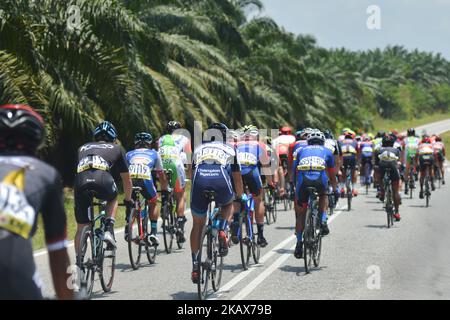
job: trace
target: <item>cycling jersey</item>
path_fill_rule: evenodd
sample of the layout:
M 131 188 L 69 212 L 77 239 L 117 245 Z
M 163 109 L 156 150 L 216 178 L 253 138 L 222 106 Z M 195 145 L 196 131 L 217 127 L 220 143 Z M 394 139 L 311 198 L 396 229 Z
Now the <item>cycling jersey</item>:
M 345 139 L 340 143 L 342 151 L 342 152 L 344 159 L 347 158 L 356 158 L 357 153 L 359 149 L 358 148 L 358 144 L 356 140 L 350 139 Z
M 416 137 L 407 137 L 404 142 L 404 144 L 405 148 L 404 148 L 407 161 L 410 163 L 412 162 L 412 157 L 413 159 L 416 155 L 417 150 L 420 143 L 420 139 Z
M 235 148 L 221 142 L 207 142 L 196 148 L 193 154 L 193 176 L 191 192 L 191 209 L 194 215 L 203 216 L 206 214 L 209 202 L 204 196 L 203 191 L 213 191 L 217 194 L 215 201 L 217 206 L 222 206 L 231 203 L 234 197 L 234 191 L 232 185 L 232 172 L 237 172 L 241 171 L 240 165 Z
M 445 147 L 444 143 L 439 141 L 440 142 L 435 142 L 433 145 L 433 149 L 435 154 L 436 154 L 440 153 L 445 155 Z
M 361 157 L 364 158 L 372 158 L 373 154 L 373 148 L 374 150 L 373 142 L 369 141 L 366 141 L 362 142 L 360 147 L 361 153 Z
M 420 170 L 422 171 L 427 167 L 425 166 L 430 166 L 434 165 L 434 152 L 433 145 L 429 143 L 421 143 L 418 148 L 417 150 L 417 154 L 419 158 L 419 162 Z
M 341 156 L 342 154 L 342 150 L 340 145 L 336 140 L 332 139 L 326 139 L 325 142 L 324 146 L 329 149 L 332 153 L 333 155 L 337 156 Z
M 31 239 L 37 228 L 37 216 L 40 212 L 43 218 L 46 242 L 48 251 L 54 251 L 63 249 L 67 247 L 66 234 L 66 218 L 63 200 L 63 187 L 59 173 L 52 167 L 33 157 L 8 155 L 2 154 L 0 158 L 0 299 L 41 299 L 42 295 L 34 263 Z
M 78 224 L 85 224 L 89 223 L 89 219 L 87 210 L 91 203 L 91 197 L 90 193 L 94 192 L 97 199 L 108 201 L 116 200 L 117 194 L 117 187 L 115 181 L 120 180 L 120 174 L 129 172 L 124 149 L 119 145 L 113 143 L 101 142 L 91 142 L 84 145 L 79 149 L 78 156 L 79 161 L 74 186 L 75 214 L 76 220 Z
M 373 140 L 374 152 L 378 152 L 381 149 L 382 145 L 382 138 L 377 138 Z
M 277 151 L 280 157 L 284 157 L 287 158 L 289 154 L 289 149 L 291 145 L 295 143 L 296 139 L 294 135 L 281 135 L 279 136 L 273 140 L 273 146 Z
M 379 151 L 378 155 L 380 172 L 381 178 L 385 175 L 387 168 L 391 169 L 390 172 L 390 178 L 392 182 L 396 182 L 400 180 L 400 174 L 398 168 L 398 162 L 400 159 L 401 153 L 399 149 L 394 147 L 382 147 Z
M 159 143 L 159 148 L 158 152 L 161 157 L 163 166 L 165 170 L 171 170 L 172 172 L 170 182 L 170 187 L 175 189 L 175 192 L 181 192 L 185 188 L 186 182 L 186 178 L 184 166 L 183 161 L 183 149 L 185 145 L 176 142 L 176 141 L 172 135 L 165 135 L 160 138 Z M 186 137 L 180 136 L 184 138 Z
M 182 163 L 187 165 L 188 161 L 187 156 L 191 154 L 192 152 L 191 145 L 190 141 L 186 136 L 177 134 L 173 134 L 171 135 L 176 145 L 180 148 L 181 152 L 180 154 Z M 162 139 L 161 137 L 158 144 L 161 145 Z
M 163 171 L 162 161 L 160 155 L 155 150 L 149 149 L 137 149 L 132 151 L 128 152 L 126 156 L 129 167 L 130 175 L 133 181 L 133 185 L 137 186 L 142 188 L 142 194 L 146 199 L 151 201 L 155 201 L 157 197 L 156 189 L 153 181 L 152 180 L 152 171 Z
M 307 146 L 308 146 L 308 144 L 307 140 L 298 140 L 300 141 L 296 141 L 291 147 L 290 155 L 290 159 L 293 163 L 296 160 L 298 152 L 303 148 Z
M 331 170 L 335 167 L 334 156 L 328 148 L 318 145 L 310 145 L 303 148 L 299 151 L 296 159 L 294 162 L 294 175 L 296 178 L 296 194 L 297 200 L 301 203 L 307 202 L 307 187 L 315 187 L 320 194 L 324 193 L 327 189 L 328 185 L 328 177 L 325 171 L 327 170 Z

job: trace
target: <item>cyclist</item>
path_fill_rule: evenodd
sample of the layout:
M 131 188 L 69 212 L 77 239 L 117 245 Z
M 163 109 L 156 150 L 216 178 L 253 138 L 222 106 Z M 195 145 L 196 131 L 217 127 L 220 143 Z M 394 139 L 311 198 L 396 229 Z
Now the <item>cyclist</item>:
M 407 130 L 407 136 L 404 142 L 404 157 L 406 165 L 405 174 L 405 194 L 408 194 L 409 190 L 409 186 L 408 183 L 411 166 L 413 166 L 414 173 L 416 170 L 415 163 L 414 158 L 415 160 L 416 153 L 420 143 L 420 139 L 416 135 L 414 127 Z
M 278 162 L 278 156 L 275 149 L 272 146 L 272 139 L 269 135 L 263 138 L 263 143 L 266 149 L 269 160 L 271 165 L 269 169 L 268 174 L 266 175 L 264 174 L 261 175 L 262 181 L 264 186 L 267 182 L 266 176 L 268 175 L 272 176 L 272 185 L 268 185 L 276 189 L 277 186 L 279 186 L 279 181 L 278 170 L 280 166 Z
M 379 198 L 380 196 L 380 184 L 381 178 L 379 172 L 379 157 L 378 159 L 379 152 L 382 146 L 382 143 L 383 137 L 387 134 L 383 131 L 379 131 L 373 141 L 373 149 L 374 169 L 374 183 L 377 189 L 377 192 L 376 197 Z
M 29 300 L 43 299 L 39 276 L 36 271 L 31 240 L 37 229 L 37 215 L 41 211 L 44 224 L 45 236 L 54 286 L 57 298 L 62 299 L 73 299 L 73 291 L 68 288 L 67 283 L 69 276 L 67 272 L 70 263 L 67 251 L 66 230 L 66 217 L 63 200 L 63 187 L 59 173 L 52 167 L 36 158 L 36 151 L 45 139 L 44 123 L 42 117 L 30 107 L 25 105 L 2 105 L 0 109 L 0 248 L 0 299 Z
M 135 142 L 135 150 L 128 152 L 126 156 L 131 178 L 134 186 L 140 187 L 142 189 L 141 194 L 147 200 L 149 218 L 151 225 L 150 235 L 148 237 L 149 242 L 154 245 L 159 245 L 159 241 L 157 237 L 157 223 L 159 216 L 156 206 L 158 196 L 152 176 L 152 171 L 155 171 L 161 183 L 162 195 L 162 201 L 163 203 L 167 201 L 169 195 L 166 176 L 164 172 L 161 157 L 156 150 L 151 148 L 153 138 L 150 133 L 143 132 L 135 135 L 134 144 Z M 125 238 L 127 241 L 128 233 L 128 226 L 125 227 Z M 128 221 L 130 211 L 127 209 L 127 214 L 126 221 Z M 144 208 L 143 213 L 145 217 L 148 214 Z
M 78 163 L 74 186 L 75 214 L 77 225 L 77 230 L 75 238 L 75 250 L 78 256 L 79 250 L 79 244 L 82 228 L 90 223 L 88 211 L 91 201 L 91 193 L 95 192 L 95 197 L 101 200 L 107 201 L 106 212 L 108 217 L 105 221 L 106 228 L 105 239 L 108 243 L 108 247 L 115 246 L 114 228 L 116 212 L 118 207 L 117 197 L 118 193 L 116 183 L 120 177 L 123 183 L 125 195 L 124 204 L 129 208 L 133 207 L 133 202 L 131 198 L 132 188 L 132 183 L 123 147 L 116 143 L 118 137 L 117 132 L 112 123 L 105 121 L 97 126 L 93 132 L 94 141 L 85 144 L 79 148 L 78 155 Z
M 420 171 L 420 189 L 419 198 L 422 199 L 424 198 L 423 188 L 426 171 L 426 167 L 429 166 L 430 170 L 431 182 L 432 191 L 436 190 L 435 189 L 434 180 L 434 151 L 432 143 L 430 138 L 428 135 L 424 135 L 418 148 L 416 154 L 416 166 L 419 165 Z
M 392 133 L 384 136 L 382 142 L 382 146 L 378 153 L 380 178 L 382 179 L 384 177 L 387 168 L 391 168 L 390 174 L 390 178 L 392 186 L 394 201 L 395 212 L 394 217 L 399 222 L 401 218 L 399 213 L 400 199 L 399 186 L 400 178 L 399 165 L 399 161 L 401 156 L 401 152 L 398 148 L 394 147 L 395 142 L 398 138 Z M 380 200 L 384 202 L 385 192 L 383 183 L 380 183 Z
M 196 284 L 199 279 L 199 268 L 197 259 L 199 252 L 201 235 L 205 225 L 208 206 L 208 200 L 204 197 L 203 192 L 207 190 L 213 190 L 216 194 L 216 207 L 221 209 L 221 216 L 218 221 L 219 229 L 219 254 L 225 257 L 228 253 L 228 239 L 225 231 L 227 227 L 227 222 L 231 218 L 233 211 L 233 200 L 236 192 L 239 199 L 245 200 L 246 196 L 243 192 L 241 169 L 235 148 L 225 143 L 228 130 L 227 126 L 221 123 L 215 123 L 208 127 L 215 135 L 210 138 L 210 142 L 206 141 L 194 150 L 193 161 L 193 171 L 191 195 L 191 210 L 193 218 L 193 225 L 190 237 L 193 271 L 192 269 L 191 280 Z M 235 186 L 233 191 L 232 183 Z
M 273 140 L 273 146 L 276 150 L 279 157 L 280 168 L 279 172 L 280 184 L 280 192 L 282 196 L 285 191 L 286 182 L 286 177 L 288 173 L 289 150 L 292 144 L 294 144 L 296 140 L 294 135 L 292 133 L 292 129 L 287 126 L 280 128 L 280 135 Z
M 441 173 L 442 180 L 442 184 L 445 185 L 445 174 L 444 165 L 446 154 L 445 145 L 442 141 L 442 139 L 438 134 L 435 138 L 435 144 L 434 142 L 433 147 L 435 158 L 436 164 Z
M 344 186 L 346 178 L 346 174 L 347 168 L 351 169 L 352 190 L 353 196 L 357 197 L 358 193 L 355 187 L 356 181 L 356 166 L 359 155 L 358 143 L 355 139 L 355 134 L 352 130 L 345 132 L 345 139 L 340 142 L 341 147 L 343 156 L 343 168 L 341 178 L 341 197 L 344 197 L 345 193 Z
M 333 153 L 335 161 L 335 171 L 338 172 L 341 164 L 342 158 L 342 151 L 341 146 L 335 138 L 331 130 L 327 128 L 324 132 L 325 140 L 326 138 L 324 146 L 330 150 Z
M 308 145 L 307 138 L 308 134 L 314 131 L 312 128 L 305 128 L 304 130 L 300 130 L 296 132 L 296 136 L 295 134 L 296 139 L 295 143 L 291 145 L 289 149 L 288 164 L 288 169 L 289 181 L 293 184 L 294 180 L 292 174 L 293 164 L 295 160 L 296 156 L 300 149 Z
M 294 255 L 297 259 L 303 258 L 303 252 L 302 239 L 305 223 L 307 207 L 308 207 L 308 198 L 307 187 L 315 187 L 320 196 L 319 201 L 319 207 L 320 217 L 322 224 L 321 229 L 321 233 L 325 235 L 329 234 L 329 229 L 327 223 L 327 215 L 326 210 L 328 181 L 331 181 L 333 190 L 336 195 L 337 180 L 336 182 L 334 157 L 330 150 L 324 146 L 325 141 L 325 137 L 323 133 L 318 130 L 309 134 L 307 139 L 308 145 L 300 150 L 294 163 L 294 175 L 296 183 L 296 202 L 300 208 L 298 214 L 296 214 L 296 232 L 297 242 Z
M 172 174 L 169 183 L 174 192 L 174 197 L 176 202 L 177 222 L 181 231 L 177 236 L 180 243 L 184 243 L 186 240 L 184 234 L 184 227 L 187 220 L 185 216 L 185 200 L 186 174 L 184 164 L 186 163 L 189 174 L 191 170 L 191 165 L 186 162 L 191 155 L 191 144 L 189 139 L 183 135 L 175 133 L 182 128 L 180 122 L 172 121 L 168 123 L 166 130 L 167 134 L 162 136 L 159 140 L 159 153 L 163 162 L 163 166 L 165 170 L 171 170 Z
M 243 137 L 236 147 L 237 155 L 241 168 L 243 182 L 253 196 L 255 207 L 257 230 L 258 235 L 257 240 L 258 245 L 263 248 L 267 246 L 267 241 L 264 236 L 264 227 L 265 205 L 263 199 L 263 193 L 261 175 L 259 168 L 259 166 L 266 168 L 270 165 L 270 162 L 265 145 L 258 141 L 259 131 L 254 125 L 249 125 L 242 128 Z M 266 174 L 266 178 L 269 185 L 273 185 L 272 176 Z M 239 213 L 234 213 L 234 226 L 238 222 Z M 236 242 L 236 237 L 233 237 L 234 242 Z
M 370 180 L 372 176 L 371 168 L 372 164 L 373 154 L 373 143 L 370 135 L 366 135 L 361 143 L 360 148 L 361 151 L 359 161 L 361 169 L 361 184 L 364 185 L 367 183 L 370 184 L 371 182 Z M 369 181 L 365 181 L 365 177 L 366 169 L 367 166 L 370 166 L 370 171 L 368 174 Z

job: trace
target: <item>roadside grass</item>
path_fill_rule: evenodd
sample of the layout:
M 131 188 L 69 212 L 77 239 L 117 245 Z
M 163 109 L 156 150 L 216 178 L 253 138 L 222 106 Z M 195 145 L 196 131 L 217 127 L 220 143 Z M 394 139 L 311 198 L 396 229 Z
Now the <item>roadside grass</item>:
M 449 131 L 445 133 L 440 136 L 442 137 L 445 144 L 445 147 L 447 152 L 450 151 L 450 131 Z M 448 158 L 449 158 L 448 154 L 447 157 Z
M 373 122 L 373 125 L 376 130 L 386 130 L 384 131 L 394 130 L 394 129 L 400 132 L 406 131 L 408 128 L 415 127 L 438 121 L 443 120 L 450 118 L 450 112 L 445 113 L 436 113 L 428 115 L 418 118 L 414 118 L 403 120 L 384 119 L 379 117 L 376 117 Z
M 64 202 L 67 219 L 67 236 L 68 240 L 73 240 L 76 232 L 76 225 L 74 209 L 74 200 L 73 189 L 69 188 L 64 188 Z M 38 226 L 37 231 L 33 238 L 33 249 L 36 250 L 44 248 L 46 246 L 45 241 L 45 236 L 43 223 L 41 215 L 39 215 L 38 222 Z M 115 227 L 123 227 L 125 224 L 125 207 L 119 207 L 116 216 L 116 220 Z M 189 208 L 190 204 L 190 189 L 191 185 L 188 181 L 186 188 L 186 193 L 187 199 L 186 204 L 186 208 Z M 123 203 L 124 195 L 122 192 L 118 197 L 119 199 L 119 204 Z

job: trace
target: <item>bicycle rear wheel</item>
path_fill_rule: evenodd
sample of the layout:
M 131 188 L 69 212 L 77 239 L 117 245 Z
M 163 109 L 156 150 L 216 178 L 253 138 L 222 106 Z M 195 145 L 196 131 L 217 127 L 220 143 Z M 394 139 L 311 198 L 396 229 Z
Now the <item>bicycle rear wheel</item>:
M 277 221 L 277 214 L 276 205 L 275 196 L 272 194 L 270 198 L 271 207 L 272 207 L 271 213 L 272 215 L 272 219 L 274 223 Z
M 156 259 L 157 251 L 158 253 L 158 248 L 156 245 L 152 245 L 147 241 L 145 241 L 145 245 L 146 255 L 148 260 L 150 264 L 154 264 Z M 144 234 L 148 235 L 148 217 L 146 217 L 143 222 L 143 226 Z
M 306 218 L 305 223 L 305 227 L 303 237 L 303 253 L 305 272 L 307 275 L 310 271 L 310 270 L 312 262 L 312 258 L 314 254 L 312 249 L 312 245 L 314 241 L 313 228 L 312 222 L 311 215 L 312 214 L 311 209 L 308 209 Z
M 135 210 L 137 209 L 132 209 L 129 216 L 128 229 L 128 249 L 130 262 L 133 270 L 137 270 L 139 268 L 141 255 L 141 251 L 140 226 L 140 213 Z
M 353 197 L 351 188 L 349 189 L 348 190 L 347 195 L 348 211 L 351 211 L 352 200 L 352 196 Z
M 172 251 L 174 237 L 173 228 L 174 227 L 173 222 L 173 216 L 171 212 L 171 206 L 168 204 L 166 204 L 162 207 L 161 212 L 161 216 L 163 221 L 162 226 L 164 242 L 165 250 L 167 254 L 170 254 Z
M 219 246 L 218 241 L 218 237 L 216 236 L 214 237 L 210 237 L 210 252 L 212 261 L 211 274 L 212 286 L 215 293 L 219 290 L 221 284 L 223 269 L 223 257 L 219 257 L 218 254 L 218 248 Z
M 198 294 L 199 300 L 206 300 L 208 291 L 208 287 L 210 278 L 211 270 L 211 264 L 209 256 L 210 248 L 208 239 L 210 235 L 207 227 L 205 227 L 201 237 L 200 248 L 198 256 L 199 275 L 199 279 L 197 285 Z
M 94 261 L 95 252 L 94 245 L 94 241 L 90 226 L 85 226 L 82 230 L 80 240 L 80 253 L 77 259 L 77 263 L 80 271 L 79 275 L 79 279 L 81 279 L 81 282 L 86 284 L 87 288 L 86 287 L 88 297 L 90 297 L 92 293 L 94 284 L 95 274 L 95 269 L 96 267 Z
M 271 221 L 270 203 L 270 200 L 267 189 L 264 193 L 264 197 L 265 211 L 265 216 L 267 225 L 270 225 Z
M 425 179 L 425 191 L 426 203 L 426 207 L 429 207 L 430 197 L 431 194 L 430 189 L 430 182 L 428 174 Z
M 313 260 L 315 268 L 316 267 L 318 267 L 320 263 L 321 254 L 322 246 L 322 237 L 320 231 L 319 232 L 321 225 L 320 219 L 317 219 L 316 222 L 317 222 L 315 228 L 315 235 L 318 235 L 315 237 L 314 254 Z
M 247 214 L 240 214 L 239 219 L 239 231 L 238 235 L 239 239 L 240 251 L 241 261 L 243 269 L 246 270 L 248 269 L 251 253 L 251 246 L 252 246 L 250 238 L 249 230 L 247 226 L 248 222 L 248 219 Z
M 101 263 L 101 271 L 99 275 L 102 288 L 103 288 L 104 292 L 110 292 L 112 287 L 115 271 L 116 248 L 111 248 L 111 250 L 107 250 L 107 243 L 103 242 L 102 246 L 100 259 Z

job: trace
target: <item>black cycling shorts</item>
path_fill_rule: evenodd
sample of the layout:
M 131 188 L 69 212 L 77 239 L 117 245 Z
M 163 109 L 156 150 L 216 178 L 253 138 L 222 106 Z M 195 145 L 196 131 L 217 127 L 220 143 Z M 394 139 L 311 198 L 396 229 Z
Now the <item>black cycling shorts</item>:
M 431 168 L 433 166 L 435 161 L 433 153 L 429 155 L 420 155 L 419 158 L 419 166 L 421 171 L 424 170 L 428 164 Z
M 369 163 L 373 165 L 372 158 L 373 157 L 362 157 L 361 159 L 361 163 L 362 165 L 369 164 Z
M 36 271 L 31 243 L 30 241 L 15 235 L 11 235 L 3 239 L 0 239 L 0 300 L 39 300 L 43 299 L 41 289 L 37 281 Z
M 296 192 L 297 202 L 300 207 L 303 204 L 308 203 L 309 198 L 308 197 L 309 195 L 308 188 L 313 187 L 316 189 L 319 195 L 323 195 L 326 194 L 327 190 L 327 185 L 324 184 L 324 180 L 322 174 L 319 179 L 315 180 L 311 180 L 309 179 L 305 176 L 301 179 L 301 183 L 297 183 Z
M 356 158 L 354 157 L 349 157 L 347 158 L 343 158 L 343 162 L 344 172 L 349 166 L 353 171 L 356 167 Z
M 78 224 L 87 224 L 90 222 L 87 210 L 91 203 L 92 199 L 89 192 L 94 192 L 97 199 L 105 201 L 111 201 L 117 198 L 117 187 L 113 178 L 109 172 L 100 170 L 87 170 L 76 175 L 74 188 L 75 204 L 75 216 Z
M 400 180 L 400 175 L 397 164 L 396 162 L 388 162 L 380 161 L 379 166 L 380 173 L 380 177 L 383 178 L 386 172 L 386 169 L 389 168 L 391 169 L 390 174 L 390 178 L 392 182 L 396 182 Z

